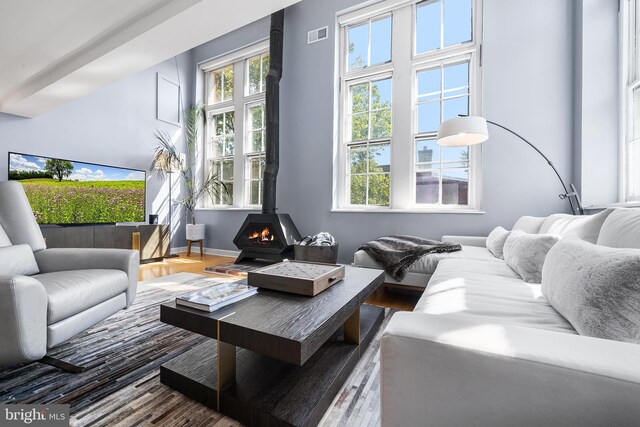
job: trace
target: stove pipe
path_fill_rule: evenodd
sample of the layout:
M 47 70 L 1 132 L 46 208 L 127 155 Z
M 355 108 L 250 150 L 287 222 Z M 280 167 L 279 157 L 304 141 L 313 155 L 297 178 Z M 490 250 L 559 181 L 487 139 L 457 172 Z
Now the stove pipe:
M 276 213 L 276 186 L 279 167 L 279 98 L 280 80 L 282 76 L 283 48 L 284 9 L 271 14 L 270 41 L 270 66 L 266 78 L 266 132 L 266 161 L 263 178 L 263 196 L 262 213 Z

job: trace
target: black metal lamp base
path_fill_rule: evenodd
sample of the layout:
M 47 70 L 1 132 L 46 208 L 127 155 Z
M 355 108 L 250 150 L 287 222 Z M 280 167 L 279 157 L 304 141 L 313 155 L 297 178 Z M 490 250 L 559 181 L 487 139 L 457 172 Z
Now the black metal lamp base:
M 55 367 L 63 371 L 71 373 L 81 373 L 86 371 L 87 367 L 80 366 L 72 364 L 68 362 L 45 355 L 39 362 L 51 366 Z

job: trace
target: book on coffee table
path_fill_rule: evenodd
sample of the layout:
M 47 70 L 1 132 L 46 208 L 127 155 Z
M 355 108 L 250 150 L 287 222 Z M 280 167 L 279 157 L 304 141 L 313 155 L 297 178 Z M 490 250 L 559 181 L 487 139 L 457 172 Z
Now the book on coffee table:
M 176 304 L 204 311 L 212 312 L 226 306 L 242 300 L 257 293 L 257 288 L 241 282 L 233 282 L 231 283 L 223 283 L 219 284 L 183 295 L 176 298 Z

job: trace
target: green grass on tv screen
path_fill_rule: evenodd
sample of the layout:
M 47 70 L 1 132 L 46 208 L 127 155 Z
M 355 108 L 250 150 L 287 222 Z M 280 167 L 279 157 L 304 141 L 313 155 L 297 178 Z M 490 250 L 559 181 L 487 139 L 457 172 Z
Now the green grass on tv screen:
M 94 181 L 80 182 L 41 178 L 20 180 L 23 185 L 29 201 L 38 223 L 43 224 L 70 224 L 93 223 L 133 222 L 144 222 L 145 181 Z

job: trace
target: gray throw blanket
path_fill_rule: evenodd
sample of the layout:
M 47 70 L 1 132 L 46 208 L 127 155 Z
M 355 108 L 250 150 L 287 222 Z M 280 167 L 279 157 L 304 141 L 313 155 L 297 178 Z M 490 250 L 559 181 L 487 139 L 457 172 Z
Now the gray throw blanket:
M 370 256 L 392 277 L 398 281 L 403 280 L 408 270 L 418 259 L 427 254 L 455 252 L 461 250 L 461 246 L 458 244 L 447 243 L 410 236 L 398 235 L 400 236 L 385 236 L 369 242 L 361 246 L 358 250 L 363 250 Z

